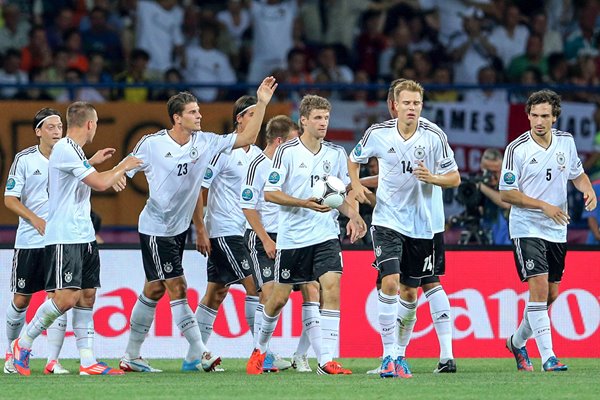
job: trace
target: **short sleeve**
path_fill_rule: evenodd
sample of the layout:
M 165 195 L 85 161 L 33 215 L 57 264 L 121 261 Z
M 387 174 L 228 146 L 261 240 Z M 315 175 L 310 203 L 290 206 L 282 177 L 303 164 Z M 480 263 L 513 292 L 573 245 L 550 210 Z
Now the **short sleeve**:
M 504 152 L 505 156 L 503 160 L 501 173 L 499 185 L 499 190 L 519 190 L 520 167 L 521 163 L 520 157 L 518 153 L 512 147 L 511 143 Z
M 570 142 L 571 146 L 570 147 L 570 157 L 569 176 L 569 180 L 573 180 L 580 176 L 584 172 L 583 168 L 582 163 L 577 153 L 576 147 L 573 139 Z
M 350 184 L 351 180 L 349 176 L 348 167 L 347 160 L 348 162 L 348 157 L 346 152 L 345 149 L 341 148 L 338 150 L 339 158 L 339 162 L 338 160 L 339 165 L 338 178 L 341 179 L 343 183 L 347 186 Z
M 273 166 L 270 170 L 265 184 L 264 190 L 265 192 L 272 191 L 282 191 L 282 187 L 287 175 L 287 159 L 286 155 L 291 153 L 290 152 L 284 153 L 285 148 L 281 146 L 277 148 L 274 157 L 274 161 Z
M 376 139 L 374 136 L 373 130 L 374 126 L 371 126 L 365 133 L 362 138 L 360 142 L 356 144 L 352 151 L 350 155 L 350 161 L 357 163 L 364 164 L 368 163 L 369 158 L 377 156 L 376 151 Z
M 222 170 L 224 161 L 227 158 L 220 153 L 217 153 L 211 160 L 205 171 L 204 178 L 203 177 L 202 187 L 206 188 L 210 188 L 214 180 Z
M 9 171 L 5 191 L 5 196 L 21 197 L 22 190 L 25 184 L 26 177 L 25 172 L 25 164 L 22 160 L 19 162 L 20 158 L 16 158 L 13 163 Z
M 215 149 L 217 153 L 221 153 L 230 154 L 236 141 L 238 134 L 234 133 L 224 134 L 220 135 L 218 134 L 210 133 L 211 137 L 211 147 Z
M 55 163 L 54 167 L 64 172 L 72 175 L 81 181 L 94 172 L 96 172 L 95 168 L 91 166 L 81 148 L 77 148 L 73 145 L 66 144 L 68 145 L 63 146 L 58 149 L 59 153 L 56 158 L 57 162 Z
M 131 154 L 141 160 L 142 160 L 142 164 L 139 166 L 125 173 L 131 179 L 138 171 L 145 171 L 149 168 L 150 164 L 150 151 L 149 140 L 147 140 L 147 137 L 143 137 L 138 143 Z
M 457 171 L 458 167 L 455 160 L 453 151 L 449 145 L 446 134 L 442 132 L 440 132 L 438 144 L 439 145 L 434 148 L 436 160 L 435 165 L 435 173 L 438 174 L 443 175 L 453 171 Z

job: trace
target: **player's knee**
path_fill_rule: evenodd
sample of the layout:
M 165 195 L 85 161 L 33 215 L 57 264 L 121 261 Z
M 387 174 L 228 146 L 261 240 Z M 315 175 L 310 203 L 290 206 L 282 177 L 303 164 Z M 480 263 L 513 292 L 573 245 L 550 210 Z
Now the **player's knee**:
M 391 275 L 390 275 L 383 277 L 381 284 L 381 292 L 387 295 L 392 296 L 398 294 L 399 288 L 399 284 L 397 278 L 395 278 Z
M 28 307 L 32 296 L 15 295 L 13 299 L 13 303 L 16 308 L 23 309 Z

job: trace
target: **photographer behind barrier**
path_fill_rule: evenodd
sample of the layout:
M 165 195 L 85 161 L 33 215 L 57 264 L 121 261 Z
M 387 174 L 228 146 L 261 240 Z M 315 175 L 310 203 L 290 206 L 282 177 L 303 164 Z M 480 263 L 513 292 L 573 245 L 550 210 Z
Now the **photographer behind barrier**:
M 481 173 L 464 179 L 458 189 L 456 197 L 459 203 L 465 205 L 465 210 L 460 216 L 452 218 L 470 231 L 465 233 L 461 237 L 461 244 L 467 244 L 474 241 L 480 244 L 511 245 L 508 229 L 508 213 L 511 205 L 502 201 L 498 190 L 499 178 L 502 166 L 502 154 L 498 149 L 490 148 L 484 151 L 480 162 Z

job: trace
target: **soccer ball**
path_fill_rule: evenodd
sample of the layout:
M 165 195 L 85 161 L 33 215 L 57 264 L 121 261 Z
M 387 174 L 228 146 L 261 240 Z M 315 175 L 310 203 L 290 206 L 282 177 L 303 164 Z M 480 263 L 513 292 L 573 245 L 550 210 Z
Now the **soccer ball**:
M 312 192 L 314 199 L 315 197 L 320 204 L 326 205 L 332 208 L 337 208 L 343 204 L 346 194 L 346 186 L 340 179 L 334 176 L 327 176 L 316 181 L 313 186 Z

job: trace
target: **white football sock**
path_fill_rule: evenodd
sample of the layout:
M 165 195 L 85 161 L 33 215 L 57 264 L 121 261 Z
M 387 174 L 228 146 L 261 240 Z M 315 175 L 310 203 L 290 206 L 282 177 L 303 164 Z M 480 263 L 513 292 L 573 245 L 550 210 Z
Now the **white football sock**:
M 201 359 L 204 352 L 208 351 L 202 340 L 202 338 L 198 323 L 191 309 L 188 304 L 187 299 L 177 299 L 170 302 L 173 318 L 175 321 L 181 332 L 189 343 L 189 349 L 184 361 L 190 362 Z
M 255 315 L 257 307 L 259 303 L 259 296 L 248 296 L 248 294 L 245 298 L 245 317 L 250 330 L 253 336 L 255 336 L 255 332 L 254 328 L 255 324 Z
M 398 333 L 398 342 L 397 355 L 405 357 L 406 349 L 409 343 L 416 320 L 416 313 L 417 301 L 411 303 L 404 300 L 399 297 L 397 325 Z
M 11 353 L 11 345 L 12 341 L 18 338 L 23 326 L 24 327 L 27 308 L 21 309 L 17 308 L 12 300 L 7 309 L 6 314 L 6 333 L 8 344 L 7 353 Z
M 218 310 L 215 310 L 201 303 L 200 303 L 197 308 L 195 315 L 198 323 L 202 338 L 203 343 L 207 346 L 210 337 L 213 331 L 214 323 L 217 316 Z
M 60 352 L 62 348 L 64 342 L 67 325 L 67 317 L 66 313 L 58 317 L 54 322 L 47 330 L 48 354 L 48 362 L 54 360 L 58 360 Z
M 546 302 L 528 302 L 527 309 L 528 317 L 542 361 L 542 365 L 551 357 L 555 355 L 553 351 L 551 332 L 550 321 L 548 314 L 547 306 Z
M 398 295 L 388 295 L 380 291 L 378 295 L 378 299 L 377 306 L 378 310 L 379 332 L 381 337 L 383 348 L 383 358 L 390 355 L 393 359 L 396 345 L 397 334 L 396 321 L 398 313 Z
M 325 365 L 327 362 L 332 361 L 336 350 L 339 336 L 340 312 L 339 310 L 331 310 L 321 309 L 321 320 L 322 342 L 322 351 L 321 360 L 319 361 L 319 365 Z
M 448 298 L 442 286 L 437 286 L 424 293 L 429 303 L 430 312 L 439 343 L 440 347 L 440 362 L 444 363 L 450 359 L 453 359 L 452 342 L 452 315 Z
M 80 354 L 80 363 L 82 367 L 88 367 L 97 363 L 96 359 L 93 352 L 94 336 L 93 308 L 76 307 L 73 308 L 72 321 L 73 329 L 76 340 L 76 344 Z
M 154 319 L 157 301 L 147 298 L 143 293 L 139 295 L 133 308 L 130 320 L 130 333 L 125 353 L 127 358 L 132 359 L 140 358 L 141 347 L 149 331 Z
M 38 309 L 34 317 L 21 334 L 19 342 L 20 347 L 31 348 L 33 341 L 57 319 L 62 313 L 55 304 L 52 299 L 47 299 Z

